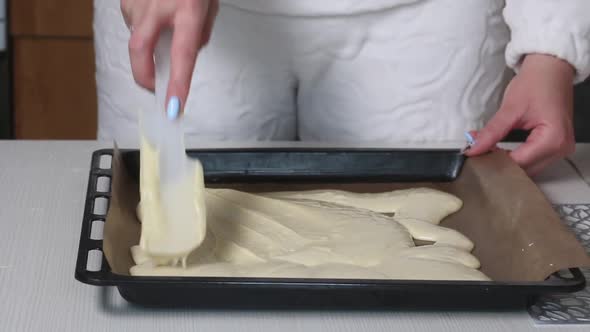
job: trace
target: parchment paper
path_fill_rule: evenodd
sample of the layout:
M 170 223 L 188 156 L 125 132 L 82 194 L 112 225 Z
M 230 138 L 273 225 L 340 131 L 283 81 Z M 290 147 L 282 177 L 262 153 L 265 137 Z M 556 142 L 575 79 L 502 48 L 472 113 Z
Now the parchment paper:
M 496 281 L 542 281 L 556 271 L 574 267 L 590 267 L 590 258 L 570 230 L 563 225 L 547 199 L 534 183 L 509 157 L 504 151 L 499 150 L 482 156 L 468 158 L 458 179 L 448 183 L 368 183 L 336 184 L 252 184 L 222 185 L 239 190 L 254 192 L 288 190 L 327 189 L 339 189 L 360 192 L 376 192 L 423 186 L 442 190 L 453 194 L 463 200 L 463 208 L 443 221 L 441 225 L 455 229 L 470 238 L 475 244 L 474 255 L 481 261 L 481 271 Z M 113 273 L 129 275 L 129 268 L 134 265 L 130 252 L 130 247 L 138 244 L 141 230 L 135 211 L 140 196 L 137 179 L 124 163 L 119 152 L 115 149 L 112 166 L 111 200 L 104 231 L 103 251 Z

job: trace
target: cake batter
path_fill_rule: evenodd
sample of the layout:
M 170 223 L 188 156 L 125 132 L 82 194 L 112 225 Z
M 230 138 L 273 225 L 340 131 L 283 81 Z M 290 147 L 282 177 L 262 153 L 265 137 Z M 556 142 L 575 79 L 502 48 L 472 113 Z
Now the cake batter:
M 438 225 L 443 218 L 461 208 L 462 202 L 452 195 L 431 189 L 421 188 L 374 194 L 358 194 L 332 190 L 254 194 L 228 189 L 204 189 L 202 167 L 197 168 L 193 182 L 195 186 L 193 200 L 198 211 L 206 212 L 206 227 L 203 220 L 163 220 L 158 198 L 157 177 L 157 152 L 148 144 L 142 144 L 141 199 L 138 216 L 142 223 L 141 244 L 130 249 L 136 265 L 129 270 L 132 275 L 153 276 L 225 276 L 248 277 L 342 278 L 481 280 L 489 279 L 478 270 L 479 262 L 470 252 L 474 243 L 458 232 Z M 175 234 L 176 240 L 170 248 L 164 248 L 168 256 L 154 255 L 147 250 L 163 234 Z M 196 241 L 194 237 L 186 236 L 186 230 L 207 228 L 203 242 Z M 430 245 L 416 246 L 413 239 L 431 241 Z M 178 248 L 196 248 L 189 253 Z M 178 259 L 183 259 L 183 266 L 178 266 Z M 390 217 L 382 213 L 394 213 Z

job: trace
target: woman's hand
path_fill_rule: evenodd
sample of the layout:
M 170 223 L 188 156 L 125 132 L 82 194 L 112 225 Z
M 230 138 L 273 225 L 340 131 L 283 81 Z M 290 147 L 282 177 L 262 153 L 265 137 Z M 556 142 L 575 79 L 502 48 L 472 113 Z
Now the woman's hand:
M 121 8 L 125 21 L 131 32 L 131 37 L 129 43 L 130 60 L 134 79 L 140 86 L 153 91 L 155 87 L 154 60 L 153 61 L 154 50 L 162 29 L 169 27 L 173 29 L 171 52 L 171 67 L 166 101 L 173 97 L 177 97 L 181 108 L 185 104 L 198 51 L 208 43 L 213 25 L 219 6 L 218 0 L 121 0 Z
M 501 107 L 484 128 L 475 134 L 476 142 L 465 154 L 469 156 L 480 155 L 492 149 L 513 129 L 532 130 L 526 141 L 509 155 L 530 175 L 534 176 L 551 163 L 572 153 L 575 148 L 573 124 L 573 78 L 575 73 L 573 67 L 567 63 L 554 57 L 546 55 L 531 54 L 526 56 L 520 70 L 507 87 Z

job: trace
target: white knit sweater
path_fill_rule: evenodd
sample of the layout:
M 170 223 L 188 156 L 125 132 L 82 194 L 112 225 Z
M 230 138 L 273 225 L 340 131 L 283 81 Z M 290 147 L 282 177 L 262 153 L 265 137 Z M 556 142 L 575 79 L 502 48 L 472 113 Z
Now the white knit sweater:
M 508 44 L 505 52 L 507 65 L 517 71 L 523 56 L 532 53 L 541 53 L 555 56 L 569 62 L 576 70 L 575 84 L 590 76 L 590 0 L 505 0 L 504 20 L 511 31 L 511 39 Z M 435 0 L 221 0 L 222 3 L 249 10 L 263 13 L 293 16 L 317 16 L 350 15 L 390 9 L 400 6 L 415 5 L 425 1 L 437 1 Z M 503 2 L 504 0 L 489 0 Z

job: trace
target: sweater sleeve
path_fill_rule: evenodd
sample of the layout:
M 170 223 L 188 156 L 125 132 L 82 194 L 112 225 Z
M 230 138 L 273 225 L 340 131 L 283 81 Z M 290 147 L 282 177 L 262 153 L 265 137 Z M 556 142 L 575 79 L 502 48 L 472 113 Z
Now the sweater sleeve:
M 507 46 L 505 54 L 507 65 L 518 73 L 523 57 L 528 54 L 537 53 L 551 55 L 568 62 L 575 68 L 576 72 L 574 83 L 578 83 L 590 76 L 590 0 L 506 0 L 506 5 L 503 14 L 506 22 L 511 31 L 511 39 Z

